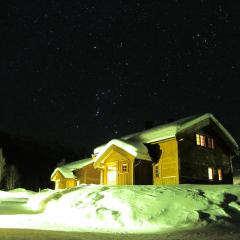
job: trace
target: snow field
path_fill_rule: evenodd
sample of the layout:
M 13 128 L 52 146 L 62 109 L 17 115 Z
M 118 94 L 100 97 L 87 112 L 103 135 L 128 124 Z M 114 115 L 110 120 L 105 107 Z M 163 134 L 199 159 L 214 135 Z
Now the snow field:
M 175 231 L 187 228 L 206 227 L 213 224 L 227 227 L 231 226 L 235 227 L 239 225 L 240 219 L 240 190 L 238 185 L 189 185 L 167 186 L 114 186 L 92 185 L 81 185 L 72 189 L 60 190 L 51 190 L 47 189 L 40 192 L 36 193 L 22 189 L 9 192 L 0 191 L 0 228 L 16 228 L 71 231 L 91 232 L 122 233 L 159 233 Z

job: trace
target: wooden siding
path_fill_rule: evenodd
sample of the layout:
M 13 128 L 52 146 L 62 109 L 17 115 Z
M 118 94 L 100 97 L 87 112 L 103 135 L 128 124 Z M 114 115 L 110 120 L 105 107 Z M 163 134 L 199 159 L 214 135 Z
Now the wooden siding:
M 77 181 L 74 179 L 65 179 L 65 188 L 69 188 L 73 187 L 77 185 Z
M 93 163 L 86 166 L 81 169 L 75 170 L 74 173 L 76 175 L 77 179 L 78 180 L 80 184 L 99 184 L 100 182 L 100 172 L 99 170 L 94 168 Z
M 158 144 L 160 149 L 160 156 L 159 160 L 153 167 L 153 184 L 158 185 L 162 184 L 165 185 L 171 185 L 178 184 L 179 182 L 179 173 L 178 152 L 178 144 L 176 139 L 172 138 L 167 140 L 158 142 L 153 144 Z M 159 168 L 159 176 L 156 176 L 156 168 Z
M 180 183 L 212 183 L 216 184 L 225 183 L 232 183 L 231 155 L 229 147 L 226 144 L 222 139 L 213 129 L 210 124 L 210 126 L 198 129 L 194 132 L 185 132 L 178 136 L 178 139 L 183 139 L 179 143 L 179 156 L 181 164 L 180 169 Z M 196 133 L 212 137 L 214 138 L 215 145 L 214 149 L 196 145 Z M 214 179 L 209 181 L 208 172 L 208 168 L 210 167 L 214 169 Z M 218 181 L 218 169 L 222 169 L 222 181 Z
M 101 174 L 101 184 L 111 184 L 113 183 L 110 183 L 108 178 L 110 169 L 112 168 L 116 168 L 116 183 L 113 184 L 119 185 L 129 185 L 133 184 L 133 167 L 134 157 L 128 153 L 118 147 L 114 145 L 103 155 L 100 166 Z M 122 167 L 125 163 L 127 167 L 127 172 L 122 172 Z
M 75 170 L 74 173 L 76 177 L 76 179 L 70 178 L 64 178 L 60 171 L 57 171 L 55 175 L 53 176 L 51 180 L 55 182 L 55 189 L 62 189 L 69 188 L 77 186 L 77 184 L 81 183 L 90 184 L 99 184 L 100 182 L 100 171 L 95 169 L 93 166 L 93 164 L 89 164 L 81 169 Z
M 77 181 L 75 179 L 71 179 L 65 178 L 64 177 L 58 170 L 54 176 L 53 176 L 51 180 L 54 181 L 55 185 L 55 189 L 62 189 L 69 188 L 73 187 L 77 185 Z

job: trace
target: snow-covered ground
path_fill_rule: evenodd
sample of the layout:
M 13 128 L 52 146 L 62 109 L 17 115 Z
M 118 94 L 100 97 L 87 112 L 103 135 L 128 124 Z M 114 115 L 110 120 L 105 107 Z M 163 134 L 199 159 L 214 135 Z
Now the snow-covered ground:
M 112 239 L 113 233 L 116 239 L 159 239 L 159 234 L 161 234 L 161 239 L 174 239 L 183 238 L 188 239 L 185 233 L 189 233 L 189 239 L 208 239 L 207 233 L 212 233 L 210 238 L 223 239 L 236 239 L 240 238 L 240 193 L 240 185 L 189 185 L 167 186 L 113 186 L 91 185 L 82 185 L 68 190 L 53 190 L 47 189 L 37 193 L 23 189 L 17 189 L 8 192 L 0 191 L 0 236 L 2 240 L 5 235 L 10 239 L 14 239 L 14 232 L 17 236 L 24 229 L 36 229 L 34 230 L 24 230 L 25 234 L 29 233 L 29 237 L 39 233 L 43 233 L 38 230 L 43 230 L 48 237 L 56 231 L 66 231 L 68 234 L 68 239 L 84 239 L 87 231 L 92 233 L 88 235 L 88 239 Z M 66 239 L 65 232 L 60 234 L 58 239 Z M 150 237 L 141 238 L 146 235 Z M 124 234 L 125 238 L 120 237 Z M 74 238 L 75 234 L 78 238 Z

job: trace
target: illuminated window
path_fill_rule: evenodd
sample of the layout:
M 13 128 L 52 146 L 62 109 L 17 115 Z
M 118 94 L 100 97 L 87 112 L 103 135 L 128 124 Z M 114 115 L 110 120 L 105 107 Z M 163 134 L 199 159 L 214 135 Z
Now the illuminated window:
M 211 149 L 214 149 L 215 147 L 214 139 L 212 137 L 208 137 L 204 135 L 198 134 L 196 134 L 196 144 L 200 146 L 207 147 Z
M 155 168 L 155 176 L 157 177 L 161 176 L 160 175 L 159 167 L 157 165 Z
M 218 169 L 218 180 L 221 181 L 222 181 L 222 170 L 220 169 Z
M 196 134 L 196 144 L 200 146 L 204 146 L 205 148 L 206 144 L 206 140 L 205 142 L 206 137 L 204 135 Z
M 200 145 L 202 146 L 206 146 L 206 142 L 205 141 L 206 137 L 204 135 L 200 135 Z
M 122 164 L 122 172 L 128 172 L 128 165 L 126 164 Z
M 208 176 L 209 180 L 213 180 L 214 174 L 214 169 L 210 167 L 208 169 Z
M 196 134 L 196 144 L 199 145 L 200 145 L 200 135 L 198 134 Z

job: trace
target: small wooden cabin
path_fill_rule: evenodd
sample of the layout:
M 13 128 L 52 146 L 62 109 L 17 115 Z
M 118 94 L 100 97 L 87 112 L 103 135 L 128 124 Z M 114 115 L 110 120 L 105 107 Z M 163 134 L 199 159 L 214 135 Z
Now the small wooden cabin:
M 197 183 L 228 184 L 233 182 L 233 178 L 232 159 L 238 155 L 239 151 L 238 145 L 232 136 L 212 114 L 207 113 L 202 115 L 198 115 L 186 118 L 170 123 L 158 126 L 147 130 L 117 139 L 112 140 L 106 144 L 95 149 L 93 155 L 94 163 L 94 167 L 100 170 L 101 174 L 100 183 L 103 184 L 157 184 L 155 185 L 166 184 Z
M 99 184 L 100 182 L 100 172 L 93 167 L 93 159 L 89 158 L 81 160 L 77 161 L 76 161 L 62 166 L 55 169 L 51 176 L 51 181 L 55 182 L 55 189 L 59 189 L 70 188 L 78 185 L 83 183 L 88 184 Z
M 148 149 L 143 143 L 139 142 L 135 142 L 125 141 L 121 139 L 113 139 L 106 145 L 95 150 L 95 154 L 93 155 L 94 160 L 94 168 L 100 169 L 101 181 L 100 179 L 101 184 L 117 185 L 123 185 L 140 184 L 138 185 L 152 184 L 152 161 L 148 153 Z M 100 150 L 98 154 L 96 154 L 97 150 Z

